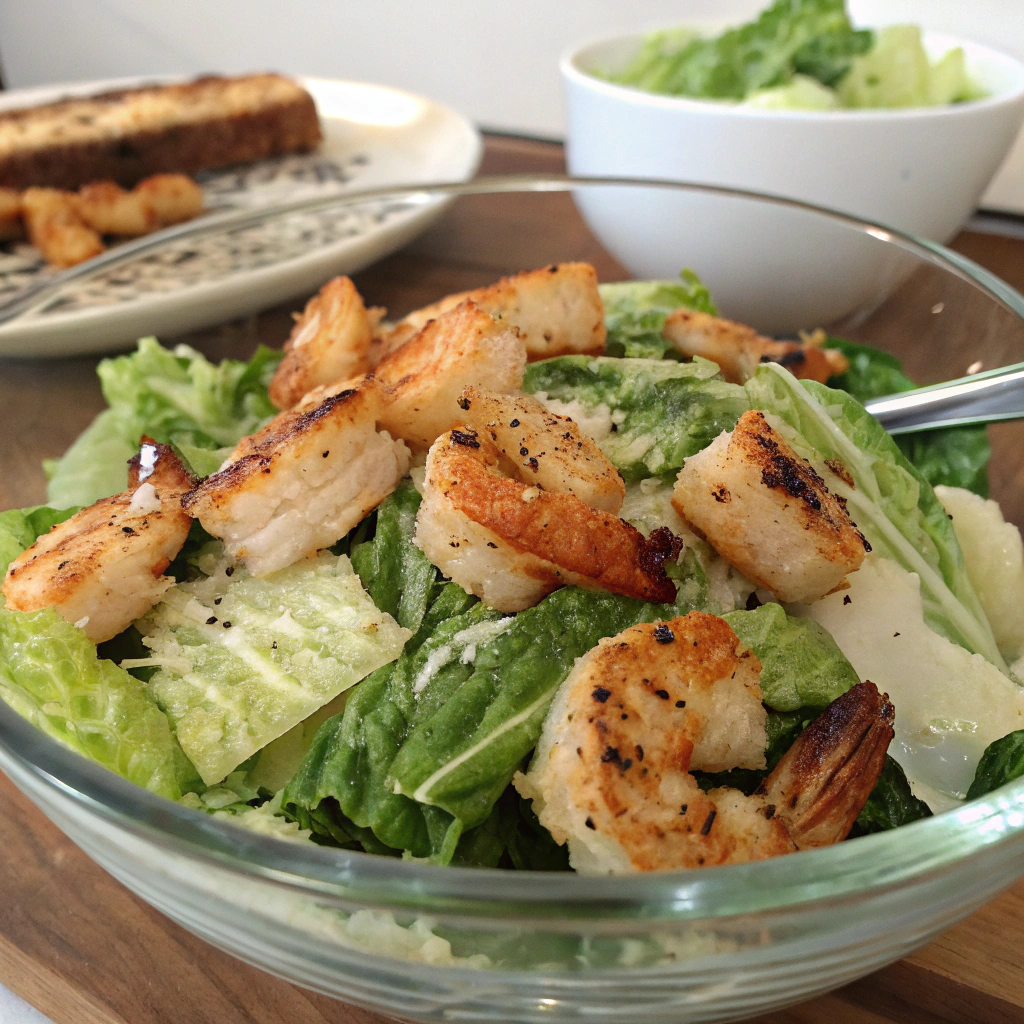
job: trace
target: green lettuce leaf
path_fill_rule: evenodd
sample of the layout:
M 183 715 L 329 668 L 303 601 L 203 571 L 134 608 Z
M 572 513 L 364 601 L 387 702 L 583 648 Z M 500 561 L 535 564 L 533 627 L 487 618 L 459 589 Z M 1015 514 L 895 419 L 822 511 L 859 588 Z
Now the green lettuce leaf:
M 395 618 L 400 625 L 415 632 L 419 629 L 427 610 L 436 598 L 442 586 L 437 569 L 412 542 L 415 521 L 421 498 L 411 482 L 404 482 L 378 506 L 375 518 L 375 530 L 373 538 L 353 546 L 352 565 L 377 607 Z
M 268 421 L 276 412 L 266 393 L 281 353 L 260 347 L 249 362 L 226 360 L 214 365 L 199 353 L 181 344 L 172 350 L 161 347 L 155 338 L 144 338 L 132 354 L 102 361 L 97 368 L 108 409 L 103 411 L 53 467 L 48 487 L 48 500 L 53 506 L 85 505 L 124 490 L 127 484 L 127 460 L 136 453 L 143 433 L 162 443 L 179 443 L 187 461 L 197 469 L 210 469 L 215 455 L 204 458 L 191 449 L 217 450 L 231 447 Z
M 578 402 L 590 412 L 610 416 L 611 431 L 598 442 L 627 483 L 653 476 L 674 478 L 686 458 L 707 446 L 722 431 L 731 430 L 750 405 L 743 387 L 722 380 L 715 364 L 699 358 L 688 363 L 666 360 L 568 356 L 528 364 L 522 388 L 567 403 Z
M 967 793 L 967 800 L 972 800 L 985 795 L 1024 775 L 1024 730 L 1018 730 L 992 742 L 985 750 L 979 762 L 974 779 Z
M 950 521 L 927 481 L 908 461 L 885 430 L 851 396 L 812 381 L 799 381 L 778 364 L 765 364 L 745 386 L 751 406 L 779 416 L 795 433 L 789 438 L 799 453 L 821 467 L 828 462 L 839 462 L 854 479 L 852 487 L 833 475 L 832 487 L 847 503 L 852 517 L 876 551 L 919 576 L 927 623 L 935 631 L 1006 670 L 985 614 L 967 576 L 962 553 Z
M 902 768 L 894 759 L 886 755 L 881 775 L 850 833 L 851 837 L 890 829 L 931 816 L 932 812 L 925 803 L 914 796 Z
M 988 471 L 991 451 L 985 426 L 966 426 L 900 435 L 894 438 L 901 451 L 933 487 L 940 485 L 963 487 L 987 498 L 989 492 Z M 871 347 L 832 337 L 826 343 L 826 347 L 841 350 L 850 362 L 848 371 L 829 380 L 830 386 L 844 390 L 861 402 L 913 389 L 917 386 L 903 371 L 902 364 L 896 357 Z
M 344 816 L 360 827 L 369 828 L 382 844 L 443 863 L 451 861 L 463 830 L 452 815 L 439 808 L 425 806 L 396 791 L 389 780 L 395 756 L 416 725 L 430 717 L 472 674 L 472 665 L 463 656 L 506 621 L 502 615 L 483 606 L 454 583 L 446 584 L 423 620 L 420 631 L 408 643 L 400 659 L 367 677 L 351 695 L 343 713 L 322 725 L 302 766 L 285 790 L 284 807 L 291 814 L 303 807 L 311 812 L 332 801 Z
M 741 100 L 755 90 L 787 83 L 796 69 L 811 75 L 824 74 L 831 81 L 848 71 L 848 61 L 864 47 L 864 37 L 854 31 L 845 9 L 845 0 L 777 0 L 755 20 L 713 38 L 696 38 L 661 32 L 650 34 L 636 60 L 623 73 L 608 76 L 611 80 L 653 92 L 702 98 Z
M 221 781 L 243 761 L 373 671 L 396 658 L 410 633 L 376 608 L 362 588 L 347 557 L 324 553 L 262 578 L 254 578 L 226 563 L 200 563 L 209 576 L 175 586 L 138 624 L 158 670 L 148 683 L 150 692 L 172 721 L 178 740 L 208 786 Z
M 685 269 L 681 272 L 681 282 L 665 281 L 642 281 L 602 284 L 599 289 L 604 308 L 607 333 L 606 355 L 642 358 L 661 358 L 674 351 L 670 343 L 663 338 L 662 331 L 667 315 L 677 309 L 685 307 L 714 315 L 718 312 L 706 287 L 692 271 Z
M 791 712 L 806 708 L 822 709 L 860 681 L 854 669 L 826 630 L 811 619 L 788 616 L 780 604 L 769 603 L 750 611 L 733 611 L 723 615 L 743 644 L 757 656 L 762 665 L 760 684 L 764 703 L 771 709 L 782 712 Z
M 66 520 L 78 511 L 78 508 L 56 509 L 46 506 L 36 506 L 28 508 L 9 510 L 0 514 L 0 581 L 4 576 L 9 565 L 41 536 L 46 533 L 55 525 Z
M 134 783 L 173 800 L 182 795 L 180 778 L 184 760 L 173 736 L 166 716 L 149 698 L 143 684 L 111 662 L 98 658 L 95 647 L 82 632 L 51 609 L 25 613 L 0 608 L 0 698 L 49 736 Z
M 417 802 L 442 808 L 469 829 L 485 820 L 520 764 L 536 745 L 549 704 L 575 661 L 601 640 L 637 623 L 671 617 L 691 609 L 645 603 L 611 594 L 568 587 L 552 593 L 539 604 L 516 615 L 502 632 L 486 643 L 476 644 L 471 674 L 455 690 L 447 681 L 428 681 L 419 696 L 432 710 L 417 721 L 395 756 L 389 776 L 395 792 L 407 795 Z M 454 690 L 435 704 L 434 685 Z

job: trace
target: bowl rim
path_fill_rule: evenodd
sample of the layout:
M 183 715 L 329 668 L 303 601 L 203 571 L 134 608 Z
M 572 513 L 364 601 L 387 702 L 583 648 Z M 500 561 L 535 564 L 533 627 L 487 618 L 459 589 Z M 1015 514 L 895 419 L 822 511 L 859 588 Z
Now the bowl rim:
M 834 846 L 748 864 L 617 877 L 611 887 L 606 877 L 435 865 L 293 842 L 259 834 L 151 793 L 57 742 L 0 699 L 0 766 L 23 791 L 50 790 L 87 814 L 168 851 L 225 869 L 241 878 L 257 879 L 346 907 L 353 905 L 475 918 L 498 915 L 507 920 L 691 920 L 776 912 L 897 889 L 949 871 L 988 847 L 1024 833 L 1024 777 L 943 814 Z M 534 175 L 482 177 L 473 181 L 391 187 L 350 193 L 343 198 L 345 205 L 389 199 L 427 203 L 441 198 L 504 193 L 554 193 L 613 186 L 716 195 L 813 213 L 901 248 L 969 283 L 1024 324 L 1024 297 L 989 271 L 943 246 L 855 216 L 781 196 L 721 186 L 653 179 Z
M 614 43 L 641 39 L 655 29 L 605 34 L 589 37 L 564 49 L 559 60 L 559 68 L 565 82 L 612 99 L 658 110 L 746 119 L 777 119 L 814 123 L 886 122 L 934 118 L 963 117 L 1018 103 L 1024 98 L 1024 61 L 996 48 L 953 34 L 923 31 L 923 40 L 954 48 L 963 47 L 969 58 L 977 58 L 1008 69 L 1017 76 L 1016 87 L 965 102 L 930 106 L 895 108 L 842 108 L 831 110 L 780 109 L 749 106 L 741 102 L 718 101 L 655 93 L 633 86 L 607 81 L 581 66 L 580 61 L 588 51 Z M 667 29 L 688 27 L 676 24 L 661 27 Z

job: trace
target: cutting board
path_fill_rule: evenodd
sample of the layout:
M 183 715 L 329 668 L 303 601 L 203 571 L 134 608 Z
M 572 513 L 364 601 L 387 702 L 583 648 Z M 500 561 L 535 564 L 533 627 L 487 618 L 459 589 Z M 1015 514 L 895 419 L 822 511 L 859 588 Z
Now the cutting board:
M 221 953 L 167 920 L 104 874 L 0 775 L 0 981 L 60 1024 L 382 1024 L 385 1018 L 300 989 Z M 758 1019 L 758 1024 L 1010 1024 L 1024 1020 L 1024 880 L 919 953 L 829 995 Z M 55 364 L 9 363 L 0 377 L 0 408 L 5 411 L 5 433 L 0 439 L 0 507 L 28 505 L 42 499 L 41 457 L 60 453 L 101 406 L 92 361 L 80 360 Z M 403 298 L 409 308 L 431 300 L 473 267 L 442 266 L 443 281 L 415 272 L 415 247 L 360 275 L 360 290 L 375 296 L 396 279 L 408 281 Z M 291 325 L 287 310 L 278 310 L 191 340 L 212 356 L 243 355 L 259 341 L 280 342 Z M 560 146 L 495 137 L 488 139 L 483 172 L 559 171 L 563 166 Z M 1024 286 L 1024 241 L 964 234 L 957 247 L 1019 287 Z M 591 240 L 565 226 L 568 258 L 598 259 Z M 503 254 L 528 234 L 520 223 L 518 236 L 495 230 L 495 242 Z

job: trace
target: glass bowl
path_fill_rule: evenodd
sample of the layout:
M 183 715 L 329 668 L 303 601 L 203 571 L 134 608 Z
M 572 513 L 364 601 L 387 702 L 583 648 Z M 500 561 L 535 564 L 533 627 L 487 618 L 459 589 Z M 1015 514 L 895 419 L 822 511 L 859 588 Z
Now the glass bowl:
M 1024 874 L 1024 780 L 944 814 L 892 831 L 755 864 L 612 878 L 438 867 L 259 836 L 156 797 L 64 749 L 0 702 L 0 768 L 82 849 L 143 899 L 206 940 L 281 977 L 363 1006 L 421 1021 L 727 1021 L 790 1004 L 853 980 L 918 948 Z M 466 185 L 396 189 L 353 197 L 348 202 L 402 208 L 445 204 L 437 224 L 408 248 L 356 277 L 363 296 L 401 316 L 395 295 L 423 304 L 449 292 L 486 284 L 505 273 L 575 258 L 593 261 L 602 280 L 627 278 L 640 256 L 644 273 L 675 277 L 682 257 L 700 274 L 699 237 L 687 225 L 750 224 L 751 245 L 763 247 L 769 229 L 779 259 L 766 262 L 750 293 L 770 298 L 766 316 L 806 299 L 807 283 L 777 270 L 810 246 L 843 285 L 842 265 L 855 266 L 858 275 L 856 302 L 845 285 L 830 322 L 812 323 L 895 352 L 922 384 L 1024 359 L 1024 299 L 989 273 L 951 251 L 857 219 L 777 198 L 701 185 L 552 178 L 487 179 Z M 1018 526 L 1024 518 L 1023 430 L 1010 423 L 993 429 L 993 494 Z M 635 231 L 627 237 L 608 227 L 608 210 L 633 209 Z M 658 210 L 669 227 L 643 245 L 644 217 Z M 597 242 L 580 209 L 612 251 Z

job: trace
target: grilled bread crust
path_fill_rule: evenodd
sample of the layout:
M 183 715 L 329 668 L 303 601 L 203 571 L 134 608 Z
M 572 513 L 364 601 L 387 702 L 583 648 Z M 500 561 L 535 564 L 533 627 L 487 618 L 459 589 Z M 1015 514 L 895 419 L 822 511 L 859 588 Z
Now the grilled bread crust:
M 0 114 L 0 186 L 19 189 L 34 186 L 74 189 L 90 181 L 111 180 L 127 187 L 152 174 L 167 172 L 190 173 L 314 148 L 322 139 L 314 101 L 299 85 L 277 74 L 262 74 L 234 78 L 206 76 L 187 83 L 113 91 L 89 97 L 73 98 Z

